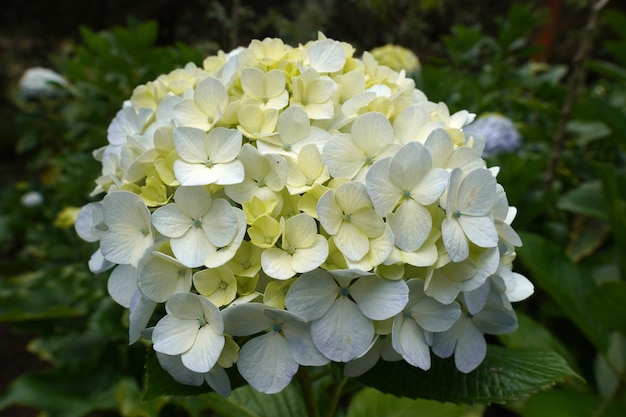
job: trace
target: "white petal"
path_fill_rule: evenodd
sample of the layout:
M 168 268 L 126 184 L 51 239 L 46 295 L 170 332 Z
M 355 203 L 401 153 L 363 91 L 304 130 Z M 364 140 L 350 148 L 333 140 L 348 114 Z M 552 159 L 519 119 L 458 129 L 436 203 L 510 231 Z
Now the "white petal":
M 205 232 L 201 229 L 196 227 L 191 227 L 183 237 L 171 239 L 171 248 L 178 261 L 182 264 L 190 268 L 194 268 L 202 266 L 205 260 L 214 249 L 209 240 Z
M 227 200 L 219 198 L 214 200 L 211 208 L 202 219 L 202 228 L 211 243 L 217 247 L 222 247 L 228 245 L 233 239 L 237 231 L 238 225 L 238 218 L 235 211 Z
M 429 347 L 426 341 L 423 329 L 419 327 L 415 321 L 409 318 L 402 320 L 394 320 L 394 327 L 392 335 L 392 342 L 396 351 L 401 354 L 406 361 L 413 366 L 426 370 L 430 369 L 431 364 L 430 351 Z
M 326 259 L 328 255 L 328 241 L 322 235 L 316 235 L 314 243 L 309 247 L 296 249 L 292 259 L 292 265 L 294 270 L 298 273 L 303 273 L 311 271 L 320 266 Z
M 203 374 L 191 370 L 183 365 L 180 355 L 167 355 L 156 351 L 157 358 L 161 367 L 171 375 L 173 379 L 180 383 L 187 385 L 198 386 L 202 385 L 205 379 Z
M 234 336 L 248 336 L 269 329 L 273 326 L 274 320 L 266 316 L 263 312 L 270 308 L 262 303 L 252 303 L 240 304 L 228 307 L 222 311 L 225 333 Z
M 196 340 L 192 347 L 181 355 L 182 362 L 186 367 L 195 372 L 200 372 L 204 373 L 209 371 L 216 363 L 221 353 L 225 343 L 224 336 L 216 333 L 210 324 L 203 326 L 198 330 Z
M 349 259 L 356 261 L 364 257 L 369 250 L 369 240 L 366 234 L 364 233 L 352 223 L 344 222 L 339 229 L 337 234 L 334 235 L 334 241 L 338 249 Z
M 137 283 L 137 268 L 129 265 L 118 265 L 111 273 L 107 282 L 107 287 L 109 294 L 115 302 L 126 308 L 129 308 L 131 300 L 138 288 Z
M 468 239 L 479 247 L 488 248 L 497 246 L 498 240 L 497 232 L 493 220 L 489 217 L 475 217 L 462 215 L 457 219 L 460 225 Z
M 141 336 L 141 334 L 147 326 L 155 310 L 157 303 L 142 296 L 137 292 L 131 303 L 129 319 L 129 344 L 135 343 Z
M 143 295 L 156 302 L 165 302 L 174 292 L 188 292 L 191 287 L 191 270 L 174 260 L 156 255 L 152 255 L 141 267 L 139 271 L 138 285 Z
M 372 157 L 378 155 L 385 147 L 394 141 L 395 133 L 388 119 L 382 113 L 374 112 L 370 112 L 360 116 L 354 121 L 351 131 L 352 138 L 367 155 Z
M 445 218 L 442 223 L 442 237 L 444 245 L 450 258 L 454 262 L 460 262 L 467 258 L 469 254 L 469 245 L 466 237 L 458 221 L 454 219 Z
M 461 314 L 460 306 L 455 302 L 445 305 L 430 297 L 424 297 L 410 309 L 413 319 L 423 328 L 428 331 L 435 332 L 440 332 L 448 330 L 458 319 Z
M 204 163 L 208 160 L 208 156 L 205 144 L 206 133 L 201 129 L 189 127 L 176 127 L 173 131 L 174 146 L 179 156 L 185 161 L 189 163 Z
M 346 58 L 343 48 L 339 42 L 329 39 L 324 39 L 312 43 L 307 50 L 310 66 L 320 73 L 333 72 L 340 70 L 345 66 Z
M 326 314 L 311 324 L 311 333 L 315 345 L 321 353 L 331 360 L 338 362 L 346 362 L 355 358 L 365 352 L 372 342 L 374 335 L 374 326 L 371 320 L 364 316 L 356 304 L 344 296 L 340 296 L 333 304 Z
M 100 239 L 104 231 L 101 229 L 104 225 L 104 219 L 102 211 L 102 207 L 100 202 L 87 204 L 80 209 L 75 221 L 75 229 L 80 238 L 89 242 L 95 242 Z
M 286 340 L 277 332 L 272 331 L 268 333 L 249 340 L 241 349 L 239 353 L 239 358 L 237 362 L 237 368 L 244 379 L 259 392 L 270 394 L 282 391 L 291 381 L 299 367 L 290 355 Z
M 327 358 L 321 354 L 315 346 L 312 339 L 309 324 L 295 321 L 291 321 L 283 324 L 282 329 L 288 344 L 289 351 L 294 360 L 301 365 L 308 366 L 322 366 L 330 362 Z
M 212 129 L 207 136 L 207 147 L 210 160 L 214 163 L 225 163 L 233 161 L 237 157 L 242 146 L 242 136 L 241 132 L 235 129 L 229 129 L 217 127 Z
M 290 288 L 286 296 L 285 302 L 287 310 L 308 321 L 316 320 L 325 314 L 332 305 L 340 290 L 337 284 L 329 272 L 320 269 L 302 274 L 294 283 Z
M 516 302 L 524 300 L 534 293 L 534 286 L 527 278 L 522 275 L 517 273 L 512 273 L 516 281 L 514 290 L 510 291 L 507 290 L 507 296 L 510 302 Z
M 375 162 L 366 175 L 366 180 L 367 190 L 371 199 L 375 209 L 381 216 L 385 216 L 394 209 L 402 195 L 402 190 L 398 189 L 391 181 L 389 174 L 389 167 L 391 162 L 391 158 L 386 158 Z
M 183 236 L 193 224 L 193 220 L 187 214 L 183 213 L 177 205 L 173 203 L 170 203 L 165 206 L 159 208 L 153 213 L 152 222 L 155 228 L 162 234 L 168 237 L 175 238 Z
M 394 236 L 394 243 L 401 249 L 407 252 L 412 252 L 418 250 L 427 239 L 432 229 L 432 218 L 428 210 L 418 203 L 410 199 L 404 201 L 390 219 L 389 224 Z
M 388 280 L 373 275 L 360 278 L 353 284 L 349 288 L 350 294 L 356 302 L 359 308 L 365 316 L 373 320 L 385 320 L 401 312 L 408 302 L 409 290 L 404 280 Z
M 496 190 L 496 179 L 488 169 L 481 169 L 475 170 L 466 175 L 463 179 L 459 187 L 457 196 L 458 202 L 457 208 L 461 213 L 476 216 L 485 216 L 491 209 L 495 200 Z
M 182 319 L 168 315 L 160 319 L 154 329 L 152 337 L 154 349 L 159 352 L 171 355 L 177 355 L 187 351 L 192 347 L 195 342 L 198 331 L 200 326 L 197 320 Z
M 209 372 L 204 374 L 204 378 L 208 385 L 216 392 L 221 396 L 226 397 L 230 395 L 231 391 L 231 385 L 230 380 L 225 370 L 219 366 L 214 366 Z
M 330 138 L 324 147 L 322 156 L 324 163 L 327 167 L 330 175 L 336 178 L 344 177 L 351 179 L 359 172 L 364 163 L 366 156 L 362 149 L 356 145 L 349 135 L 341 134 Z
M 482 333 L 474 326 L 469 324 L 464 327 L 463 331 L 459 336 L 455 350 L 455 363 L 458 370 L 465 373 L 469 373 L 479 366 L 486 356 L 486 342 Z
M 433 203 L 440 198 L 447 186 L 449 176 L 447 171 L 439 168 L 428 171 L 424 176 L 423 176 L 417 187 L 412 190 L 411 193 L 411 197 L 423 205 L 428 205 Z
M 415 142 L 411 142 L 399 149 L 395 156 L 393 156 L 389 169 L 389 175 L 392 182 L 402 190 L 411 190 L 421 181 L 425 174 L 431 170 L 432 162 L 430 154 L 426 148 L 421 143 Z
M 285 251 L 274 247 L 267 249 L 262 253 L 261 260 L 263 271 L 270 277 L 277 279 L 284 280 L 293 277 L 296 273 L 292 266 L 293 260 L 292 255 Z

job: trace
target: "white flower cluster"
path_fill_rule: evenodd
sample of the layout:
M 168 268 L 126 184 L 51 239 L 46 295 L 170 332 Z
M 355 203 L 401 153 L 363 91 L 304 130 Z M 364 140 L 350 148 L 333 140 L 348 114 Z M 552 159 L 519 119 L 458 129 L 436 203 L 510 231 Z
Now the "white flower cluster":
M 466 110 L 450 115 L 446 104 L 430 102 L 406 75 L 379 64 L 366 52 L 360 60 L 351 46 L 322 36 L 298 48 L 286 45 L 279 39 L 253 40 L 248 47 L 208 57 L 201 68 L 190 64 L 137 88 L 108 128 L 108 145 L 94 153 L 103 166 L 93 194 L 105 193 L 103 200 L 83 206 L 75 224 L 80 237 L 100 245 L 88 264 L 95 273 L 113 268 L 107 285 L 112 298 L 130 310 L 130 342 L 150 338 L 162 366 L 179 382 L 198 386 L 206 382 L 221 395 L 230 393 L 230 382 L 224 369 L 235 365 L 245 380 L 262 393 L 280 392 L 301 366 L 320 366 L 332 361 L 345 363 L 345 375 L 356 376 L 370 369 L 379 360 L 403 360 L 426 371 L 431 365 L 431 351 L 442 358 L 454 355 L 457 368 L 466 373 L 480 365 L 486 350 L 485 334 L 511 333 L 518 325 L 511 303 L 530 296 L 533 285 L 510 267 L 520 240 L 510 224 L 515 214 L 496 178 L 497 169 L 488 169 L 481 155 L 483 145 L 461 129 L 474 118 Z M 155 319 L 155 306 L 165 302 L 165 313 Z

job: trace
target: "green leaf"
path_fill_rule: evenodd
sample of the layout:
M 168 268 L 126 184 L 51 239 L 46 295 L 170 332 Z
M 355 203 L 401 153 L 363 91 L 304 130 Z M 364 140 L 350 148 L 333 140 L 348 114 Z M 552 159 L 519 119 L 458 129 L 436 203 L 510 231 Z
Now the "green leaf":
M 558 305 L 561 309 L 593 344 L 601 350 L 605 349 L 607 341 L 608 331 L 588 312 L 587 297 L 595 287 L 590 273 L 583 266 L 575 264 L 565 256 L 562 248 L 556 244 L 540 236 L 528 233 L 519 233 L 524 245 L 517 249 L 519 259 L 526 269 L 530 272 L 529 279 L 549 295 Z
M 552 350 L 564 358 L 570 367 L 578 372 L 576 361 L 569 350 L 551 333 L 549 329 L 542 325 L 523 313 L 517 312 L 518 324 L 518 329 L 512 333 L 498 336 L 506 347 L 513 348 L 547 348 Z
M 626 311 L 623 306 L 626 306 L 626 282 L 611 282 L 604 284 L 597 288 L 589 294 L 589 307 L 591 315 L 601 323 L 610 329 L 619 331 L 626 336 Z
M 400 398 L 389 394 L 385 394 L 373 388 L 365 388 L 358 393 L 352 398 L 347 412 L 346 417 L 408 417 L 421 415 L 431 417 L 460 417 L 482 415 L 481 406 L 463 406 L 447 403 L 419 399 L 415 400 L 407 398 Z
M 588 181 L 560 197 L 557 206 L 559 209 L 604 220 L 608 220 L 607 210 L 607 206 L 602 189 L 602 185 L 600 181 Z
M 493 346 L 489 346 L 485 360 L 478 368 L 467 374 L 458 371 L 452 359 L 441 359 L 434 356 L 431 370 L 424 371 L 401 362 L 379 362 L 375 367 L 360 378 L 362 382 L 383 392 L 410 398 L 417 398 L 462 404 L 485 404 L 495 402 L 504 402 L 521 398 L 532 393 L 545 389 L 566 378 L 576 376 L 562 357 L 547 349 L 511 349 Z
M 206 405 L 222 417 L 301 417 L 307 414 L 300 392 L 296 386 L 292 383 L 279 393 L 271 395 L 261 394 L 248 385 L 237 389 L 233 391 L 230 397 L 226 398 L 222 397 L 214 393 L 208 394 L 202 398 Z
M 611 404 L 607 407 L 603 399 L 598 396 L 584 392 L 572 391 L 551 390 L 537 394 L 529 399 L 524 406 L 523 413 L 524 417 L 587 417 L 591 416 L 614 417 L 620 417 L 624 415 L 624 408 L 618 404 Z
M 619 171 L 607 164 L 595 163 L 594 167 L 602 182 L 603 191 L 607 206 L 608 217 L 613 228 L 613 236 L 618 249 L 618 253 L 622 254 L 626 253 L 626 200 L 624 197 L 626 194 L 626 171 Z M 620 255 L 619 259 L 623 277 L 626 277 L 626 257 Z

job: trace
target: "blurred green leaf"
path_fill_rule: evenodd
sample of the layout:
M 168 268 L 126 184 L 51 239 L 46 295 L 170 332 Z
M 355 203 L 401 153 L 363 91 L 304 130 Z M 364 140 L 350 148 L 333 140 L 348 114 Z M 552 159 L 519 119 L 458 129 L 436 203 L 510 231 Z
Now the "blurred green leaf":
M 383 392 L 410 398 L 417 398 L 462 404 L 485 404 L 495 402 L 504 402 L 521 398 L 534 392 L 548 388 L 557 382 L 576 375 L 561 356 L 548 349 L 512 349 L 493 346 L 489 346 L 485 360 L 477 369 L 467 374 L 457 370 L 452 359 L 445 360 L 434 357 L 430 371 L 424 371 L 401 362 L 379 362 L 374 368 L 359 378 L 362 382 Z
M 622 417 L 624 414 L 624 405 L 614 404 L 607 405 L 603 399 L 595 395 L 583 392 L 558 390 L 553 390 L 539 393 L 531 397 L 525 404 L 523 411 L 523 417 L 588 417 L 592 416 L 611 417 Z
M 532 282 L 548 294 L 558 305 L 568 317 L 597 348 L 604 349 L 607 342 L 608 330 L 601 325 L 588 313 L 587 298 L 595 286 L 590 273 L 583 266 L 575 264 L 566 257 L 561 247 L 541 236 L 528 233 L 519 233 L 524 245 L 517 249 L 519 259 L 526 269 L 530 272 L 529 277 Z
M 608 220 L 607 205 L 603 193 L 601 181 L 589 181 L 584 183 L 560 197 L 557 204 L 559 209 L 600 219 Z
M 613 237 L 618 249 L 618 253 L 623 254 L 619 258 L 622 276 L 626 278 L 626 257 L 623 256 L 626 252 L 626 171 L 622 170 L 616 170 L 611 166 L 607 164 L 596 163 L 594 165 L 597 175 L 601 178 L 603 192 L 607 205 L 607 209 L 608 217 L 613 228 Z
M 207 394 L 202 398 L 206 405 L 222 417 L 300 417 L 308 415 L 299 389 L 292 383 L 279 393 L 270 395 L 260 393 L 249 386 L 240 387 L 232 392 L 230 397 L 226 398 L 220 396 L 214 393 Z
M 591 315 L 601 324 L 612 330 L 617 330 L 626 336 L 626 282 L 610 282 L 602 285 L 597 288 L 589 294 L 588 299 L 589 307 Z
M 419 399 L 415 400 L 407 398 L 401 398 L 388 394 L 384 394 L 372 388 L 365 388 L 353 397 L 347 412 L 346 417 L 408 417 L 421 415 L 431 417 L 462 417 L 481 416 L 483 407 L 477 406 L 464 406 L 453 404 Z
M 115 367 L 103 365 L 105 366 L 86 366 L 62 367 L 25 375 L 14 381 L 6 392 L 0 394 L 0 410 L 12 405 L 25 405 L 44 410 L 49 417 L 80 417 L 96 410 L 115 409 L 115 397 L 116 385 L 119 378 Z

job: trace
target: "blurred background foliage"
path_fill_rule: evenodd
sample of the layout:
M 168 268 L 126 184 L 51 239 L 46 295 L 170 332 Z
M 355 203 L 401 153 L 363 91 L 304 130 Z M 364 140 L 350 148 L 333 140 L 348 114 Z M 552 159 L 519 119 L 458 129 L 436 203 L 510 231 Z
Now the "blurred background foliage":
M 318 31 L 353 44 L 360 53 L 388 43 L 404 46 L 419 55 L 422 70 L 411 74 L 432 101 L 445 101 L 452 111 L 467 109 L 480 115 L 497 112 L 511 119 L 522 136 L 522 149 L 489 157 L 489 165 L 501 166 L 498 178 L 518 212 L 514 227 L 524 235 L 515 268 L 535 282 L 536 295 L 518 306 L 520 330 L 489 342 L 515 348 L 546 347 L 560 354 L 583 379 L 568 380 L 547 391 L 504 404 L 470 407 L 389 397 L 351 381 L 338 399 L 337 416 L 400 416 L 416 411 L 436 416 L 622 416 L 626 407 L 626 151 L 626 6 L 621 2 L 572 0 L 518 1 L 472 0 L 460 3 L 450 0 L 310 0 L 286 3 L 278 0 L 188 0 L 184 6 L 172 0 L 102 0 L 85 3 L 73 0 L 23 2 L 5 0 L 0 18 L 1 99 L 0 108 L 0 354 L 4 369 L 0 381 L 0 416 L 202 416 L 207 415 L 296 416 L 303 411 L 293 387 L 274 397 L 260 397 L 251 390 L 239 390 L 225 402 L 208 395 L 197 397 L 162 397 L 143 402 L 145 345 L 127 346 L 126 313 L 106 296 L 106 278 L 89 273 L 86 262 L 94 248 L 77 237 L 72 229 L 72 211 L 86 202 L 100 168 L 90 152 L 106 143 L 106 127 L 133 88 L 190 61 L 196 62 L 219 49 L 228 50 L 266 36 L 279 36 L 292 45 L 316 37 Z M 29 66 L 47 66 L 62 74 L 69 83 L 52 97 L 27 99 L 19 95 L 17 80 Z M 321 383 L 321 398 L 333 397 Z

